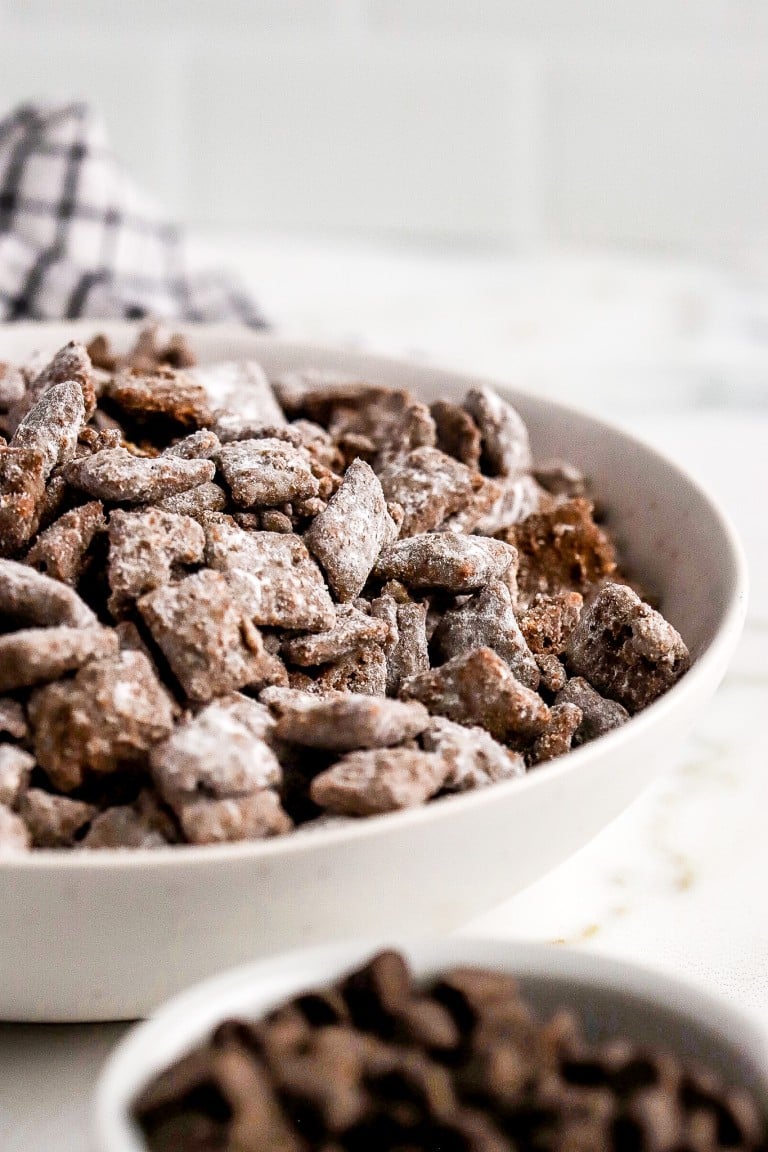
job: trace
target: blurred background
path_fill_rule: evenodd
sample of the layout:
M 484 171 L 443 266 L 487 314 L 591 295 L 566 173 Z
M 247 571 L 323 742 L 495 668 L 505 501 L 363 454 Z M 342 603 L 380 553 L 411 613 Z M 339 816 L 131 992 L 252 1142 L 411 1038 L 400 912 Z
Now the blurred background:
M 768 11 L 765 0 L 393 0 L 29 0 L 0 0 L 0 34 L 8 47 L 0 75 L 0 110 L 32 98 L 87 100 L 103 114 L 111 143 L 138 182 L 190 228 L 200 260 L 223 262 L 237 268 L 275 326 L 290 335 L 364 345 L 509 377 L 511 358 L 523 382 L 561 392 L 564 367 L 597 397 L 613 395 L 619 378 L 626 399 L 645 389 L 711 404 L 727 392 L 748 403 L 763 403 L 768 344 Z

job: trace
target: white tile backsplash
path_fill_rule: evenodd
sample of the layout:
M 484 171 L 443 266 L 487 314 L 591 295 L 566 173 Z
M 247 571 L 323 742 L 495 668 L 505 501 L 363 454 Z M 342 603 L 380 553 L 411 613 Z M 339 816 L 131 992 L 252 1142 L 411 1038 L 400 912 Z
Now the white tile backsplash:
M 145 186 L 190 222 L 221 226 L 310 230 L 323 234 L 355 233 L 488 240 L 503 246 L 593 242 L 705 251 L 740 249 L 768 238 L 768 5 L 762 0 L 443 0 L 132 0 L 0 0 L 0 35 L 8 46 L 0 76 L 0 108 L 34 96 L 86 98 L 102 108 L 114 146 Z

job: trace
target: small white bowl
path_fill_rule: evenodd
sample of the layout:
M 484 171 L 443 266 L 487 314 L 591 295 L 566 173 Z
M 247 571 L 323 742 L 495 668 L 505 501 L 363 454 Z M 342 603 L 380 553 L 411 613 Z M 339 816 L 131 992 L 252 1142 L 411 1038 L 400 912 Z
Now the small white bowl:
M 542 1019 L 564 1006 L 576 1011 L 590 1040 L 623 1036 L 701 1062 L 722 1075 L 727 1082 L 748 1088 L 765 1109 L 768 1100 L 768 1038 L 749 1019 L 698 989 L 644 968 L 556 947 L 485 940 L 450 940 L 399 945 L 419 978 L 429 979 L 455 965 L 473 965 L 516 975 L 524 995 Z M 329 984 L 386 945 L 358 942 L 317 949 L 309 949 L 247 965 L 208 981 L 180 995 L 147 1022 L 132 1030 L 111 1055 L 98 1082 L 94 1108 L 94 1135 L 97 1152 L 146 1152 L 146 1146 L 131 1116 L 131 1103 L 151 1079 L 209 1034 L 218 1023 L 232 1016 L 256 1019 L 304 989 Z
M 691 669 L 672 690 L 623 727 L 522 778 L 403 812 L 271 840 L 216 846 L 84 853 L 41 851 L 0 862 L 0 1019 L 51 1021 L 125 1019 L 140 1016 L 195 981 L 256 956 L 358 936 L 439 936 L 514 894 L 562 862 L 618 815 L 668 762 L 722 677 L 744 622 L 747 579 L 742 550 L 722 509 L 680 468 L 623 430 L 584 413 L 523 392 L 500 389 L 518 408 L 529 427 L 536 458 L 559 456 L 576 462 L 592 480 L 619 535 L 623 555 L 647 585 L 661 592 L 664 612 L 684 636 L 695 658 Z M 232 327 L 186 328 L 201 360 L 255 358 L 271 373 L 306 367 L 330 367 L 388 385 L 410 387 L 424 399 L 459 397 L 482 380 L 356 353 L 291 344 Z M 136 325 L 83 323 L 0 327 L 0 361 L 25 359 L 35 348 L 51 354 L 70 338 L 88 338 L 101 329 L 124 348 L 136 334 Z

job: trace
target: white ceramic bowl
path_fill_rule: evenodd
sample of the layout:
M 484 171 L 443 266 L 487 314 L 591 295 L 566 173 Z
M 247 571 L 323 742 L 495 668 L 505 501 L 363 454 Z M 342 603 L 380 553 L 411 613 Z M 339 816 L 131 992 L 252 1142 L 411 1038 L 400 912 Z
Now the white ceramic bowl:
M 644 968 L 550 946 L 515 944 L 496 940 L 458 940 L 414 943 L 401 946 L 417 975 L 427 979 L 455 965 L 475 965 L 516 975 L 524 995 L 543 1019 L 565 1005 L 578 1013 L 589 1040 L 624 1036 L 704 1063 L 730 1082 L 750 1089 L 765 1108 L 768 1103 L 768 1038 L 747 1018 L 697 989 Z M 156 1074 L 210 1034 L 214 1026 L 232 1015 L 255 1019 L 302 990 L 328 984 L 376 952 L 381 945 L 360 942 L 302 951 L 253 963 L 207 981 L 175 998 L 149 1021 L 130 1032 L 110 1057 L 97 1086 L 94 1113 L 94 1133 L 97 1152 L 143 1152 L 147 1148 L 130 1116 L 132 1101 Z
M 735 534 L 717 504 L 680 468 L 628 434 L 591 416 L 528 394 L 502 389 L 527 420 L 536 457 L 564 456 L 582 467 L 592 479 L 618 530 L 623 553 L 642 578 L 662 593 L 664 612 L 684 636 L 695 658 L 692 668 L 670 692 L 622 728 L 523 778 L 404 812 L 264 842 L 119 852 L 73 853 L 38 852 L 0 862 L 0 1019 L 64 1021 L 132 1018 L 143 1015 L 183 987 L 234 964 L 282 950 L 357 936 L 441 935 L 529 885 L 577 850 L 626 807 L 670 758 L 721 679 L 743 624 L 746 595 L 745 564 Z M 241 329 L 210 327 L 189 332 L 202 360 L 256 357 L 269 373 L 308 366 L 335 367 L 387 385 L 407 385 L 424 398 L 460 397 L 477 379 L 354 353 L 288 344 Z M 136 331 L 130 325 L 25 325 L 0 330 L 0 360 L 23 359 L 37 348 L 51 353 L 69 339 L 105 329 L 123 347 Z

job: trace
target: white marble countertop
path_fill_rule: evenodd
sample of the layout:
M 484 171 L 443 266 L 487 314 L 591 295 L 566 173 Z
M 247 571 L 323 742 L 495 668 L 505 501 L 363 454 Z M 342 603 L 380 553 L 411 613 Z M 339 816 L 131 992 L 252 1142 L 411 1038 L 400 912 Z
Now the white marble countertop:
M 248 281 L 262 287 L 262 302 L 282 331 L 325 342 L 350 343 L 480 371 L 542 388 L 620 420 L 686 465 L 720 497 L 742 533 L 750 564 L 753 587 L 746 630 L 728 677 L 669 772 L 597 839 L 549 877 L 464 930 L 479 934 L 548 940 L 652 963 L 701 982 L 768 1021 L 768 914 L 763 893 L 768 857 L 764 827 L 768 801 L 765 768 L 768 750 L 768 518 L 764 515 L 765 449 L 768 444 L 768 344 L 759 318 L 765 305 L 760 293 L 729 287 L 727 277 L 703 269 L 614 258 L 485 262 L 479 259 L 316 248 L 303 256 L 297 246 L 257 242 L 232 248 Z M 0 1026 L 0 1147 L 6 1152 L 86 1152 L 89 1099 L 96 1074 L 124 1026 Z

